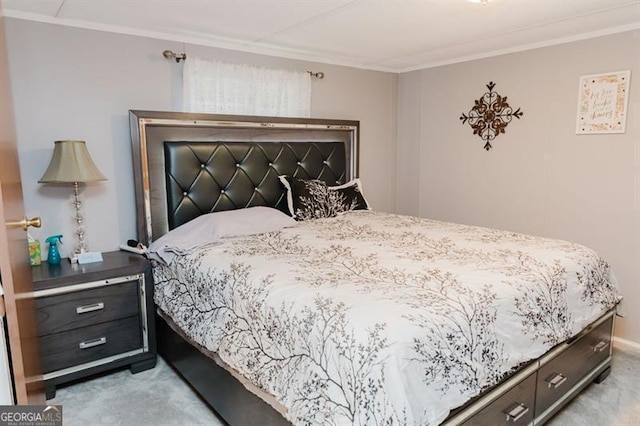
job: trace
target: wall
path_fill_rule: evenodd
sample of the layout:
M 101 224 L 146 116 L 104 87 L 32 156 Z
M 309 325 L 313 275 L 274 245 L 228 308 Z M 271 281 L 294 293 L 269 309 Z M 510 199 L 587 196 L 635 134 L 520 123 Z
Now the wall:
M 640 344 L 640 150 L 640 30 L 583 41 L 403 74 L 398 81 L 398 113 L 397 198 L 399 211 L 437 219 L 499 228 L 575 241 L 593 248 L 611 264 L 623 291 L 627 316 L 616 324 L 616 336 Z M 626 134 L 575 135 L 579 76 L 631 69 L 631 83 Z M 496 82 L 496 92 L 507 96 L 511 106 L 523 108 L 524 116 L 507 126 L 506 133 L 495 138 L 491 152 L 483 151 L 483 141 L 458 120 L 462 113 L 468 113 L 474 101 L 484 93 L 490 81 Z M 413 173 L 401 172 L 409 168 Z
M 84 192 L 87 238 L 90 249 L 103 251 L 117 249 L 118 245 L 135 236 L 135 212 L 128 113 L 130 109 L 153 110 L 181 110 L 181 65 L 163 58 L 161 52 L 167 49 L 205 58 L 281 69 L 324 71 L 326 78 L 312 82 L 312 117 L 319 118 L 352 119 L 361 121 L 360 176 L 370 203 L 382 211 L 393 211 L 395 201 L 395 149 L 396 74 L 305 62 L 145 38 L 11 19 L 6 19 L 9 64 L 13 91 L 25 204 L 29 216 L 41 215 L 44 222 L 42 230 L 32 232 L 40 238 L 61 232 L 65 237 L 64 249 L 73 250 L 75 224 L 71 217 L 70 188 L 37 184 L 49 163 L 55 139 L 85 139 L 93 159 L 109 181 L 87 185 Z

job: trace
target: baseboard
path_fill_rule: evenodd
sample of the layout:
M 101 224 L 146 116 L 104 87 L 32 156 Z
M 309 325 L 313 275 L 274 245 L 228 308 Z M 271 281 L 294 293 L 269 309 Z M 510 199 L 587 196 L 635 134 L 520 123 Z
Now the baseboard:
M 640 343 L 635 342 L 614 336 L 613 339 L 613 346 L 614 348 L 628 352 L 632 352 L 640 354 Z

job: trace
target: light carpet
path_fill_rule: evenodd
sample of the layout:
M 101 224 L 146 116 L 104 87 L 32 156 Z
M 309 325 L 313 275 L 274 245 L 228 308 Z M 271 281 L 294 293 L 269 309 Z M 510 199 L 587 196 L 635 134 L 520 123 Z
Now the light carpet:
M 48 403 L 63 405 L 64 426 L 111 425 L 174 425 L 178 426 L 203 425 L 217 426 L 224 424 L 195 393 L 160 357 L 156 368 L 133 375 L 128 370 L 124 370 L 59 388 L 56 397 Z M 553 426 L 623 426 L 640 425 L 640 354 L 615 350 L 612 365 L 612 372 L 602 384 L 592 384 L 547 424 Z

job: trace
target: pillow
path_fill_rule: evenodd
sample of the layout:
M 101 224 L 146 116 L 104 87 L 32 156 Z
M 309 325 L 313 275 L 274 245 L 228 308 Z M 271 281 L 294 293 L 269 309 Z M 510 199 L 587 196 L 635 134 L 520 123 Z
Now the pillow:
M 218 237 L 221 238 L 254 235 L 258 234 L 278 231 L 284 228 L 295 226 L 296 222 L 280 210 L 274 208 L 262 206 L 258 206 L 241 209 L 217 212 L 208 214 L 212 216 L 211 220 L 215 223 L 218 228 Z
M 148 256 L 155 259 L 159 258 L 168 265 L 176 255 L 187 254 L 205 246 L 218 243 L 222 238 L 252 235 L 276 231 L 296 225 L 296 221 L 279 210 L 270 207 L 259 206 L 242 209 L 217 212 L 202 215 L 172 230 L 151 244 L 147 251 Z
M 337 186 L 327 186 L 324 181 L 303 179 L 282 175 L 279 179 L 287 191 L 287 204 L 291 216 L 298 220 L 333 217 L 340 213 L 353 210 L 369 209 L 369 205 L 363 195 L 359 179 L 355 179 L 345 184 Z
M 328 189 L 332 191 L 337 191 L 346 197 L 347 203 L 354 207 L 345 211 L 358 210 L 370 210 L 370 207 L 367 201 L 364 197 L 360 180 L 359 178 L 356 178 L 342 185 L 336 186 L 329 186 Z

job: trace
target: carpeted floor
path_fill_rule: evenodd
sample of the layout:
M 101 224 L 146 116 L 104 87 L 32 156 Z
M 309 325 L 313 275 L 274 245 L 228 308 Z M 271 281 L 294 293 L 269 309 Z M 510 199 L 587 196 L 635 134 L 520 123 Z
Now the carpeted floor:
M 47 402 L 63 405 L 64 426 L 109 425 L 205 425 L 216 426 L 225 424 L 197 396 L 163 360 L 159 359 L 156 369 L 133 375 L 127 370 L 120 371 L 60 388 L 55 398 Z M 614 354 L 612 372 L 602 384 L 592 384 L 547 424 L 553 426 L 630 426 L 640 425 L 640 353 L 632 353 L 616 350 Z
M 65 426 L 124 425 L 174 425 L 179 426 L 204 425 L 217 426 L 225 424 L 159 356 L 156 368 L 133 375 L 128 370 L 124 370 L 59 388 L 54 399 L 46 401 L 51 404 L 61 404 L 63 409 L 63 422 Z

